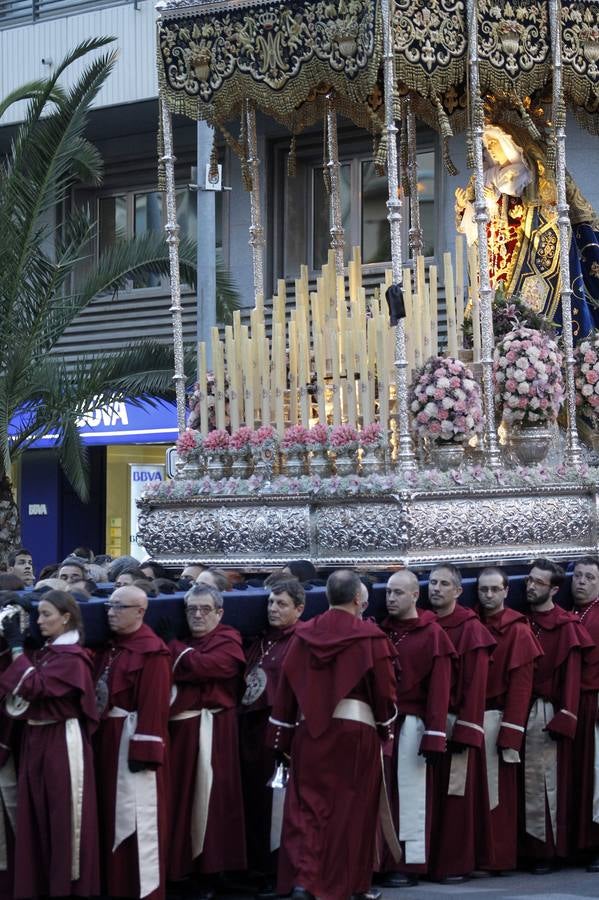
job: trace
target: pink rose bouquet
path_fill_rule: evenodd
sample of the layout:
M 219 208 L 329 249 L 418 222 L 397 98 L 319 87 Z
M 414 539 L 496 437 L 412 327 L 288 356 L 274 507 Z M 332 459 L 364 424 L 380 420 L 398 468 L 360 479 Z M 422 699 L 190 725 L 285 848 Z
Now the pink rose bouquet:
M 285 429 L 281 442 L 281 449 L 286 453 L 292 452 L 299 453 L 306 451 L 309 438 L 309 430 L 305 427 L 301 425 L 293 425 Z
M 330 432 L 329 441 L 330 448 L 335 451 L 347 451 L 356 450 L 359 445 L 359 435 L 357 430 L 352 426 L 348 424 L 341 424 L 333 427 Z
M 278 441 L 278 436 L 274 428 L 270 425 L 262 425 L 252 433 L 251 442 L 253 446 L 258 447 L 267 444 L 275 445 Z
M 564 389 L 562 371 L 562 355 L 555 341 L 542 331 L 521 327 L 507 333 L 494 350 L 494 364 L 495 400 L 505 422 L 531 426 L 555 421 L 564 399 Z
M 178 457 L 185 460 L 195 455 L 199 455 L 203 445 L 203 438 L 198 430 L 188 428 L 177 438 L 176 447 Z
M 318 423 L 309 429 L 307 443 L 308 449 L 315 451 L 323 450 L 328 446 L 330 431 L 330 427 L 322 423 Z
M 250 452 L 253 441 L 254 432 L 253 429 L 247 426 L 241 426 L 231 434 L 229 441 L 229 450 L 241 455 L 246 454 Z
M 359 434 L 360 446 L 364 448 L 383 447 L 383 430 L 381 424 L 378 422 L 374 422 L 363 426 Z
M 204 451 L 208 454 L 228 451 L 230 439 L 228 432 L 223 429 L 214 429 L 207 434 L 203 441 L 203 445 Z
M 578 410 L 591 421 L 595 427 L 599 424 L 599 333 L 593 332 L 578 344 L 574 351 L 575 367 L 576 403 Z
M 470 369 L 456 358 L 431 357 L 415 375 L 410 389 L 409 402 L 414 424 L 419 435 L 430 440 L 457 443 L 466 441 L 482 430 L 482 403 L 480 389 Z

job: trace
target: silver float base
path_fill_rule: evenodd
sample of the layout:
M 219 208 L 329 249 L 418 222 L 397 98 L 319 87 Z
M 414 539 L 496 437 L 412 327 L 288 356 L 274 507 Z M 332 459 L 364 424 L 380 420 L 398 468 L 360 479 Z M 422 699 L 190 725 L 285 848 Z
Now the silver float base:
M 256 497 L 198 497 L 181 500 L 144 500 L 140 506 L 139 535 L 149 555 L 159 563 L 181 566 L 192 563 L 265 570 L 295 559 L 308 558 L 318 566 L 357 566 L 375 569 L 400 564 L 422 568 L 443 560 L 462 565 L 527 562 L 539 554 L 554 559 L 566 559 L 598 551 L 599 521 L 597 490 L 589 485 L 547 484 L 540 487 L 489 487 L 410 492 L 339 500 L 324 500 L 305 495 Z

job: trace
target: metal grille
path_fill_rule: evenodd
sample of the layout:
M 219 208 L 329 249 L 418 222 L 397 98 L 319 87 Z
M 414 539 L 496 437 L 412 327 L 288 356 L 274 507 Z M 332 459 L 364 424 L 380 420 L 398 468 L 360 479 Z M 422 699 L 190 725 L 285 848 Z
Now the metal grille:
M 108 7 L 133 4 L 137 9 L 140 0 L 0 0 L 0 29 L 14 27 L 34 22 L 43 19 L 59 18 Z

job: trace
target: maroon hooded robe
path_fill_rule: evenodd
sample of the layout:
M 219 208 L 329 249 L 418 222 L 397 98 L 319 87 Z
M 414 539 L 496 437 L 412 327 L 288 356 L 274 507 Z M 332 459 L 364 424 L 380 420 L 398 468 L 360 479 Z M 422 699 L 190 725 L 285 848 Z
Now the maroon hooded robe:
M 517 762 L 507 762 L 506 758 L 516 760 L 523 743 L 532 692 L 535 662 L 542 654 L 542 650 L 531 629 L 527 618 L 509 607 L 494 615 L 485 617 L 484 623 L 497 643 L 490 662 L 487 686 L 486 710 L 501 710 L 501 722 L 496 743 L 498 754 L 498 805 L 490 811 L 491 844 L 478 863 L 482 868 L 502 871 L 515 869 L 517 864 L 518 820 L 518 777 L 520 766 Z
M 574 807 L 578 821 L 577 850 L 599 852 L 599 824 L 593 820 L 593 798 L 595 791 L 595 775 L 594 771 L 596 732 L 599 715 L 599 598 L 584 607 L 575 607 L 573 611 L 589 634 L 592 644 L 584 655 L 582 668 L 580 701 L 578 711 L 578 722 L 573 751 L 574 795 Z
M 466 780 L 463 794 L 451 793 L 450 776 L 454 753 L 448 753 L 435 769 L 436 795 L 440 807 L 431 838 L 431 858 L 429 871 L 434 878 L 441 880 L 449 876 L 466 875 L 477 867 L 477 860 L 482 848 L 489 846 L 489 808 L 483 745 L 484 734 L 483 724 L 489 659 L 495 645 L 494 639 L 472 610 L 458 605 L 450 615 L 438 617 L 438 621 L 455 648 L 458 657 L 451 691 L 450 712 L 456 718 L 450 740 L 463 748 L 455 764 L 466 766 Z
M 544 654 L 539 660 L 534 674 L 532 700 L 540 699 L 553 703 L 554 715 L 545 729 L 555 739 L 557 746 L 557 814 L 556 825 L 557 835 L 553 835 L 549 810 L 545 796 L 545 818 L 546 838 L 544 842 L 525 831 L 521 843 L 521 852 L 526 856 L 534 859 L 545 860 L 568 856 L 575 837 L 575 831 L 572 827 L 572 777 L 573 743 L 576 731 L 581 679 L 582 655 L 591 642 L 587 633 L 579 622 L 578 617 L 555 605 L 551 610 L 543 612 L 532 610 L 529 615 L 532 629 L 540 644 Z M 526 753 L 530 754 L 529 739 L 525 735 L 524 752 L 526 766 Z M 526 790 L 526 768 L 523 775 Z
M 167 830 L 167 789 L 166 785 L 169 705 L 171 686 L 170 658 L 167 647 L 148 625 L 143 624 L 133 634 L 115 636 L 104 651 L 97 656 L 95 664 L 96 679 L 101 679 L 107 673 L 108 704 L 102 716 L 96 743 L 96 759 L 101 831 L 106 892 L 109 896 L 139 898 L 140 892 L 137 834 L 132 834 L 114 850 L 115 822 L 119 747 L 125 719 L 111 717 L 108 712 L 114 707 L 138 713 L 136 733 L 129 745 L 128 761 L 148 764 L 156 773 L 160 879 L 159 887 L 146 896 L 154 900 L 161 900 L 165 895 L 165 873 Z
M 321 900 L 347 900 L 353 894 L 368 891 L 371 882 L 381 781 L 381 735 L 385 741 L 390 737 L 389 728 L 395 717 L 396 684 L 392 664 L 392 649 L 384 633 L 375 625 L 334 607 L 323 614 L 298 625 L 287 654 L 270 721 L 269 743 L 278 751 L 291 750 L 291 769 L 286 795 L 279 861 L 278 894 L 288 894 L 294 885 L 300 885 Z M 336 706 L 346 698 L 362 702 L 361 710 L 370 710 L 378 727 L 350 719 L 332 718 Z
M 0 789 L 0 796 L 1 800 L 0 813 L 3 817 L 4 831 L 6 838 L 6 867 L 0 868 L 0 900 L 11 900 L 14 896 L 14 829 L 16 825 L 16 774 L 22 727 L 22 723 L 9 716 L 3 703 L 0 708 L 0 769 L 6 769 L 1 775 L 8 785 L 8 791 L 12 796 L 4 796 L 6 788 Z M 11 650 L 6 645 L 4 639 L 0 639 L 0 672 L 4 672 L 12 663 Z M 14 801 L 14 807 L 9 818 L 6 806 L 6 802 Z
M 430 752 L 443 753 L 446 749 L 446 726 L 450 695 L 452 668 L 452 660 L 455 656 L 454 648 L 432 612 L 419 609 L 417 618 L 402 621 L 392 617 L 385 618 L 381 626 L 396 649 L 397 699 L 398 715 L 395 725 L 395 739 L 389 781 L 393 813 L 397 826 L 400 800 L 397 780 L 398 758 L 398 738 L 406 716 L 416 716 L 423 721 L 425 729 L 421 739 L 419 750 L 421 754 Z M 429 856 L 431 828 L 437 805 L 435 801 L 433 771 L 432 766 L 427 766 L 425 828 L 427 861 Z M 383 869 L 414 874 L 425 874 L 428 870 L 428 863 L 411 863 L 407 860 L 404 846 L 404 859 L 398 866 L 385 852 Z
M 20 752 L 17 804 L 17 834 L 15 856 L 15 898 L 28 898 L 46 896 L 96 896 L 100 890 L 96 798 L 93 758 L 90 736 L 97 726 L 97 717 L 90 654 L 78 644 L 48 644 L 30 660 L 24 655 L 18 656 L 0 677 L 0 693 L 7 694 L 14 692 L 30 704 L 21 717 L 26 720 Z M 71 839 L 71 780 L 66 738 L 66 722 L 70 719 L 78 720 L 83 752 L 83 793 L 78 880 L 71 881 L 72 848 Z
M 171 707 L 169 729 L 171 740 L 170 755 L 171 813 L 168 864 L 169 879 L 178 880 L 193 872 L 209 873 L 242 870 L 246 867 L 244 822 L 236 709 L 245 659 L 239 632 L 230 626 L 219 624 L 206 635 L 185 641 L 173 640 L 170 644 L 176 695 Z M 209 802 L 207 826 L 201 855 L 193 859 L 191 839 L 191 821 L 200 731 L 200 717 L 176 719 L 178 715 L 205 708 L 216 711 L 213 717 L 212 762 L 213 779 Z
M 274 869 L 273 860 L 270 848 L 273 790 L 267 784 L 274 772 L 276 763 L 274 752 L 266 743 L 267 727 L 282 669 L 282 664 L 296 628 L 296 623 L 284 628 L 270 628 L 251 645 L 247 653 L 246 676 L 258 664 L 266 676 L 266 685 L 263 693 L 250 704 L 241 703 L 239 720 L 240 732 L 240 748 L 246 824 L 248 862 L 249 868 L 267 875 Z

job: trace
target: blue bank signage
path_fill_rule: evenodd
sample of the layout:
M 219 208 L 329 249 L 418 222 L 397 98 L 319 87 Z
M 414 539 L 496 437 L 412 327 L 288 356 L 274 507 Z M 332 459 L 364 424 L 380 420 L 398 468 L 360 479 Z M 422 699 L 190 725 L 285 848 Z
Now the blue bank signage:
M 117 444 L 174 442 L 178 435 L 176 408 L 175 404 L 160 401 L 154 406 L 147 405 L 139 406 L 126 402 L 119 402 L 111 405 L 91 409 L 78 422 L 79 434 L 86 445 L 102 445 Z M 57 434 L 48 434 L 34 443 L 32 447 L 39 448 L 55 446 Z M 15 425 L 18 429 L 18 416 Z

